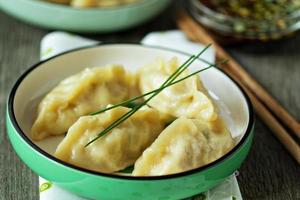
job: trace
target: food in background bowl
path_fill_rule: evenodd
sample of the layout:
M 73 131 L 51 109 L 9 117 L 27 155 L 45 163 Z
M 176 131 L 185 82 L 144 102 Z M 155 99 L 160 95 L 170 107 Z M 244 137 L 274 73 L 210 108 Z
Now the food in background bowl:
M 127 73 L 134 73 L 140 70 L 142 66 L 153 61 L 158 57 L 169 60 L 176 56 L 181 64 L 191 56 L 177 51 L 156 47 L 128 44 L 104 44 L 96 46 L 69 51 L 41 62 L 28 69 L 16 82 L 9 96 L 7 111 L 7 131 L 13 147 L 19 156 L 35 173 L 54 184 L 78 195 L 92 199 L 143 199 L 148 200 L 163 199 L 181 199 L 198 194 L 211 188 L 225 179 L 240 167 L 247 155 L 251 145 L 253 136 L 254 118 L 253 111 L 248 97 L 238 85 L 224 73 L 217 68 L 211 68 L 200 73 L 199 75 L 210 97 L 218 108 L 218 113 L 224 121 L 234 140 L 234 147 L 227 153 L 211 163 L 192 169 L 181 168 L 181 172 L 167 175 L 147 176 L 132 176 L 128 169 L 113 173 L 105 173 L 81 167 L 66 162 L 53 156 L 58 146 L 66 135 L 48 137 L 38 141 L 33 140 L 29 133 L 35 118 L 35 114 L 39 103 L 43 97 L 63 80 L 82 71 L 87 67 L 94 66 L 104 66 L 111 63 L 122 63 Z M 195 120 L 184 117 L 182 120 L 178 119 L 168 126 L 158 138 L 160 142 L 153 142 L 148 148 L 154 148 L 152 145 L 158 146 L 165 141 L 164 138 L 173 137 L 174 129 L 189 127 L 189 124 L 193 124 L 192 129 L 186 128 L 194 135 L 196 129 L 211 129 L 209 123 L 203 126 L 200 118 Z M 198 60 L 189 66 L 189 71 L 193 73 L 206 64 Z M 147 124 L 138 123 L 141 112 L 133 121 L 128 128 L 138 125 L 146 128 Z M 138 160 L 152 161 L 148 156 L 150 151 L 146 150 Z M 162 115 L 163 120 L 171 119 L 169 115 Z M 154 111 L 145 109 L 145 115 Z M 104 112 L 97 116 L 102 116 L 109 113 Z M 120 107 L 121 111 L 128 108 Z M 99 120 L 94 120 L 97 125 Z M 89 118 L 89 115 L 82 118 Z M 77 124 L 79 127 L 84 124 Z M 126 122 L 120 126 L 125 126 Z M 112 111 L 117 112 L 117 109 Z
M 103 7 L 94 7 L 83 9 L 71 6 L 67 6 L 67 4 L 52 3 L 48 1 L 40 0 L 0 0 L 0 8 L 1 10 L 26 22 L 42 27 L 53 30 L 62 30 L 74 32 L 89 33 L 105 33 L 118 31 L 134 27 L 145 22 L 160 14 L 171 2 L 171 0 L 141 0 L 123 6 Z M 63 0 L 55 0 L 59 2 Z
M 115 6 L 124 5 L 128 4 L 133 3 L 140 0 L 45 0 L 54 3 L 67 4 L 71 6 L 80 8 L 91 7 L 111 7 Z

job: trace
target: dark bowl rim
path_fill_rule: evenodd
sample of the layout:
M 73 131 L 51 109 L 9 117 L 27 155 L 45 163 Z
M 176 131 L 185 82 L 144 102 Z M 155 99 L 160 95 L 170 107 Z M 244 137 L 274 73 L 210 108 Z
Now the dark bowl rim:
M 188 56 L 192 56 L 189 54 L 181 51 L 163 47 L 152 45 L 148 45 L 136 43 L 99 43 L 97 44 L 78 48 L 66 51 L 49 58 L 41 61 L 35 64 L 23 72 L 21 76 L 17 79 L 13 86 L 8 98 L 8 104 L 7 106 L 9 119 L 16 131 L 27 144 L 34 150 L 39 153 L 43 156 L 53 161 L 57 164 L 59 164 L 65 167 L 92 175 L 101 176 L 115 179 L 140 180 L 161 180 L 175 178 L 179 178 L 185 176 L 191 175 L 197 173 L 202 172 L 208 169 L 216 166 L 232 156 L 236 152 L 243 146 L 251 134 L 254 124 L 255 119 L 254 114 L 253 108 L 250 100 L 248 96 L 239 84 L 229 76 L 225 72 L 218 68 L 216 68 L 232 81 L 238 88 L 242 94 L 246 102 L 248 108 L 249 114 L 249 119 L 247 127 L 245 133 L 237 145 L 224 155 L 218 159 L 206 165 L 197 168 L 182 172 L 173 174 L 158 176 L 131 176 L 112 174 L 104 173 L 91 170 L 83 168 L 70 164 L 59 159 L 49 154 L 40 148 L 30 139 L 26 135 L 19 126 L 15 116 L 14 109 L 13 110 L 15 95 L 18 88 L 22 82 L 30 73 L 43 64 L 58 57 L 71 53 L 82 50 L 106 46 L 119 45 L 129 45 L 162 50 L 182 54 Z

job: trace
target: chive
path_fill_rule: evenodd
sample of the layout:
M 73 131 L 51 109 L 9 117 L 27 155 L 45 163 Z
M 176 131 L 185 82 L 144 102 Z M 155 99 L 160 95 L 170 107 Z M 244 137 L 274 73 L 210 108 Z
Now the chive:
M 91 114 L 89 115 L 94 115 L 102 113 L 108 110 L 110 110 L 117 107 L 122 106 L 128 107 L 130 108 L 134 108 L 133 104 L 134 105 L 138 105 L 132 101 L 134 101 L 136 100 L 144 97 L 159 91 L 159 89 L 154 89 L 156 90 L 151 91 L 136 97 L 130 99 L 117 104 L 111 106 L 98 111 Z M 209 64 L 209 66 L 200 70 L 198 70 L 186 76 L 171 83 L 167 85 L 162 87 L 163 89 L 178 83 L 190 77 L 208 69 L 212 67 L 218 67 L 218 65 L 224 64 L 229 61 L 228 60 L 225 60 L 218 62 L 218 64 Z M 207 64 L 209 63 L 208 61 Z
M 129 108 L 133 108 L 139 104 L 133 101 L 130 101 L 132 102 L 128 102 L 127 104 L 124 104 L 124 106 Z
M 90 114 L 91 115 L 95 115 L 106 111 L 119 106 L 121 105 L 125 105 L 135 100 L 139 99 L 143 97 L 143 96 L 144 95 L 140 96 L 124 101 L 120 103 L 107 108 L 101 110 Z M 184 65 L 188 64 L 195 56 L 193 56 L 195 55 L 191 56 L 188 60 L 183 63 L 181 67 Z M 178 67 L 178 69 L 173 73 L 177 73 L 179 69 Z M 164 83 L 165 85 L 165 82 Z
M 134 166 L 132 165 L 124 169 L 119 171 L 119 172 L 124 173 L 132 173 L 132 172 L 134 168 Z
M 182 65 L 159 87 L 156 92 L 152 93 L 152 94 L 150 97 L 140 104 L 139 104 L 133 108 L 128 112 L 119 118 L 111 124 L 105 129 L 101 132 L 93 139 L 87 143 L 84 147 L 86 147 L 107 133 L 120 124 L 124 121 L 131 116 L 142 107 L 147 104 L 147 103 L 161 92 L 165 87 L 166 86 L 168 86 L 173 83 L 174 80 L 188 67 L 203 53 L 212 45 L 210 44 L 209 44 L 196 56 L 192 56 Z M 203 68 L 202 71 L 204 70 Z
M 167 84 L 170 79 L 175 78 L 173 77 L 178 73 L 182 73 L 186 68 L 183 67 L 186 65 L 187 65 L 187 67 L 205 51 L 212 45 L 210 44 L 209 44 L 196 56 L 193 55 L 178 68 L 167 80 L 163 83 L 161 87 L 163 87 Z M 102 110 L 91 113 L 90 115 L 96 115 L 119 106 L 124 106 L 136 100 L 144 97 L 155 92 L 158 92 L 159 89 L 157 89 L 155 90 L 144 94 L 127 100 L 115 105 L 102 109 Z M 179 70 L 183 68 L 185 68 L 181 71 Z M 175 77 L 176 79 L 177 77 L 177 76 Z

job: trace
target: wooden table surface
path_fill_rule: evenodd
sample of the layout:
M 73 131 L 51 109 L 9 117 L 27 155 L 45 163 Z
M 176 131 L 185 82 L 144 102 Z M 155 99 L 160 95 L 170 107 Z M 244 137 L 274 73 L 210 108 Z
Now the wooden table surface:
M 41 39 L 48 31 L 21 22 L 5 14 L 0 12 L 0 110 L 1 114 L 0 123 L 0 200 L 23 200 L 38 199 L 38 177 L 26 166 L 20 160 L 15 153 L 10 144 L 6 133 L 5 118 L 6 99 L 11 88 L 17 77 L 29 67 L 39 60 L 39 46 Z M 261 200 L 266 199 L 291 200 L 300 199 L 300 168 L 266 126 L 257 118 L 253 146 L 248 157 L 241 167 L 238 179 L 244 199 L 257 199 Z M 290 39 L 269 44 L 242 44 L 229 47 L 226 47 L 229 52 L 285 107 L 293 116 L 300 120 L 300 34 L 299 34 Z M 124 32 L 104 35 L 84 35 L 91 38 L 111 42 L 137 42 L 148 32 L 161 30 L 176 29 L 172 15 L 173 8 L 171 7 L 158 17 L 148 23 L 133 29 Z

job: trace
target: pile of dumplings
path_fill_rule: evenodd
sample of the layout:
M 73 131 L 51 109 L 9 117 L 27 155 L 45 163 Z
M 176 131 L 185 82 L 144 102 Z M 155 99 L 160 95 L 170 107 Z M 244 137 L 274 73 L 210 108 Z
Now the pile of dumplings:
M 139 0 L 45 0 L 47 1 L 55 3 L 64 4 L 70 5 L 70 6 L 79 8 L 98 7 L 110 7 L 122 5 L 133 3 Z
M 116 173 L 128 167 L 134 165 L 132 176 L 156 176 L 177 173 L 200 167 L 216 160 L 231 150 L 234 145 L 234 141 L 219 113 L 218 109 L 202 83 L 199 76 L 193 76 L 165 89 L 129 118 L 106 134 L 86 147 L 84 146 L 103 130 L 120 117 L 128 112 L 131 108 L 120 106 L 96 115 L 90 115 L 90 113 L 100 110 L 106 107 L 154 90 L 160 87 L 163 82 L 179 67 L 178 60 L 175 58 L 168 61 L 158 59 L 142 68 L 136 73 L 127 72 L 122 65 L 111 65 L 103 67 L 88 68 L 79 73 L 65 79 L 44 97 L 38 106 L 36 118 L 31 129 L 31 138 L 37 141 L 53 136 L 66 135 L 57 148 L 54 154 L 57 158 L 74 165 L 95 171 L 107 173 Z M 189 74 L 187 69 L 178 77 L 181 78 Z

